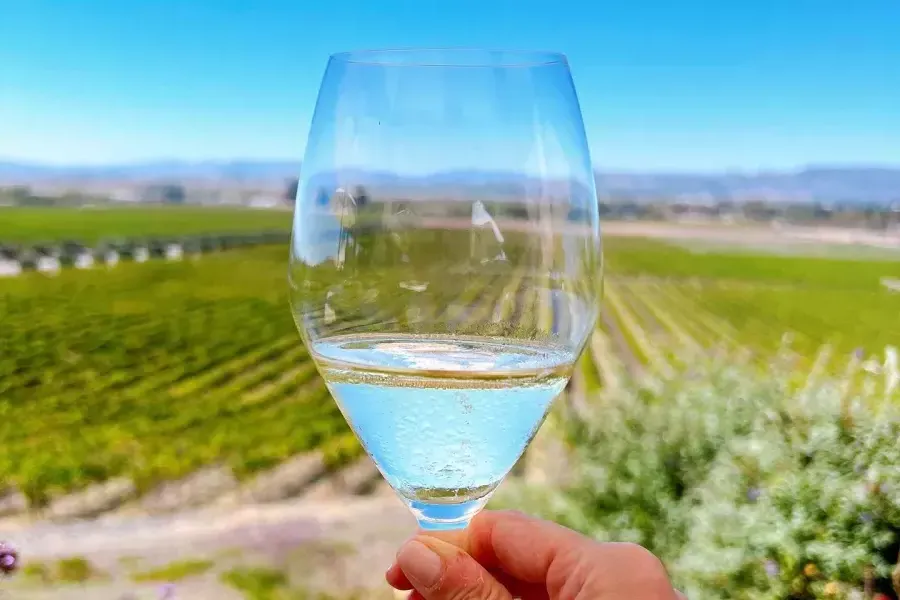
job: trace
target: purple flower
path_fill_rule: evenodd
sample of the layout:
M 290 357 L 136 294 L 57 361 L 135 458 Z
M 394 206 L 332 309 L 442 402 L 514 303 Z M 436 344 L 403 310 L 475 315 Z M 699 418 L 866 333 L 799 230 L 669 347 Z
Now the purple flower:
M 160 586 L 159 591 L 160 594 L 159 599 L 162 600 L 175 600 L 175 585 L 171 583 L 167 583 Z
M 762 494 L 762 490 L 758 487 L 753 486 L 748 489 L 746 494 L 747 498 L 751 503 L 755 503 L 759 498 Z
M 780 569 L 778 565 L 775 561 L 770 559 L 765 562 L 764 568 L 767 575 L 771 578 L 777 577 L 780 573 Z
M 18 555 L 14 548 L 4 542 L 0 542 L 0 574 L 4 575 L 13 573 L 16 569 L 18 564 Z
M 854 355 L 857 359 L 862 360 L 864 357 L 864 349 L 860 347 L 859 347 L 854 350 Z
M 865 512 L 860 515 L 859 519 L 862 523 L 867 524 L 871 523 L 873 521 L 873 517 L 871 513 Z

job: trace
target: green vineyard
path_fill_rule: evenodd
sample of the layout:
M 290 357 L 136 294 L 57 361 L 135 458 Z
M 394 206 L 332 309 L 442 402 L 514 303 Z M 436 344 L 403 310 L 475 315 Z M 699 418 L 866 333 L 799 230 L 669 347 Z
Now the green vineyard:
M 607 379 L 636 374 L 646 369 L 665 373 L 692 360 L 696 352 L 744 350 L 759 357 L 763 365 L 788 342 L 800 371 L 814 365 L 840 373 L 854 357 L 883 358 L 886 347 L 900 345 L 900 296 L 881 284 L 882 279 L 900 274 L 900 261 L 817 258 L 739 253 L 698 254 L 660 241 L 610 238 L 606 242 L 607 275 L 605 287 L 604 314 L 585 358 L 591 365 L 581 365 L 588 384 L 598 385 L 606 372 Z
M 0 475 L 36 501 L 121 474 L 129 474 L 140 484 L 179 477 L 209 462 L 226 460 L 237 473 L 247 473 L 272 465 L 296 453 L 324 444 L 339 458 L 343 449 L 356 450 L 337 410 L 317 376 L 291 321 L 284 278 L 286 247 L 277 246 L 210 256 L 198 262 L 130 264 L 108 271 L 65 272 L 56 277 L 24 277 L 2 282 L 0 302 L 4 316 L 4 352 L 0 359 L 1 439 L 7 451 L 0 461 Z
M 292 457 L 317 449 L 331 466 L 342 465 L 361 451 L 313 366 L 292 322 L 287 277 L 288 247 L 280 244 L 218 253 L 193 260 L 131 264 L 46 275 L 32 274 L 0 280 L 0 314 L 4 315 L 0 359 L 0 482 L 25 494 L 32 506 L 42 506 L 58 497 L 116 477 L 129 477 L 142 492 L 210 465 L 226 465 L 240 479 L 271 469 Z M 603 314 L 575 377 L 587 390 L 651 372 L 664 373 L 704 352 L 745 349 L 762 361 L 780 348 L 787 333 L 801 366 L 842 370 L 858 347 L 869 356 L 882 356 L 886 346 L 900 342 L 900 296 L 878 284 L 881 276 L 900 276 L 900 262 L 693 253 L 661 242 L 611 238 L 606 241 L 606 283 Z M 444 281 L 408 318 L 420 323 L 451 323 L 459 330 L 496 335 L 502 327 L 553 320 L 552 308 L 521 272 L 507 271 L 469 281 L 422 271 L 422 281 Z M 360 304 L 334 307 L 351 315 L 360 330 L 384 317 Z M 342 274 L 334 271 L 329 282 L 340 283 Z
M 288 211 L 256 210 L 242 208 L 186 207 L 140 207 L 111 209 L 14 208 L 4 207 L 0 213 L 0 243 L 55 242 L 72 239 L 85 244 L 92 244 L 105 238 L 142 238 L 158 236 L 169 237 L 213 233 L 257 232 L 273 230 L 290 231 L 292 213 Z

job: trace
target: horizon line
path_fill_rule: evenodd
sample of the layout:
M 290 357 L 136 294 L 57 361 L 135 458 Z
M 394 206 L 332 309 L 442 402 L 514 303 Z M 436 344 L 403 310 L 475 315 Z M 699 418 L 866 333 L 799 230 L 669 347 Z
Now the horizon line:
M 746 175 L 798 173 L 809 170 L 830 169 L 900 169 L 900 163 L 885 162 L 836 161 L 832 162 L 813 162 L 781 167 L 716 167 L 707 169 L 695 168 L 592 165 L 594 172 L 617 174 L 632 174 L 637 175 L 650 173 L 662 175 L 707 175 L 711 174 L 724 175 Z M 4 156 L 0 156 L 0 165 L 4 164 L 22 167 L 50 169 L 96 169 L 129 168 L 170 164 L 185 166 L 243 164 L 259 165 L 286 164 L 302 165 L 302 160 L 286 158 L 244 158 L 240 157 L 224 158 L 205 158 L 199 159 L 167 157 L 140 159 L 118 162 L 82 163 L 33 160 Z M 457 169 L 442 172 L 456 172 L 462 170 Z M 476 169 L 464 169 L 468 171 Z

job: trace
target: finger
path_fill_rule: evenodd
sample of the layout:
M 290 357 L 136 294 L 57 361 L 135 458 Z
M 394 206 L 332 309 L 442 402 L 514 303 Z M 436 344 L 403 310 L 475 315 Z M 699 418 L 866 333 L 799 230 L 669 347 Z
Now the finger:
M 531 584 L 522 582 L 513 578 L 507 574 L 501 571 L 490 571 L 488 572 L 516 598 L 520 598 L 524 600 L 548 600 L 548 595 L 544 584 Z M 394 563 L 386 573 L 386 580 L 393 587 L 398 590 L 404 591 L 413 589 L 413 585 L 409 581 L 397 563 Z M 410 596 L 407 600 L 413 600 L 414 596 Z
M 507 589 L 514 598 L 525 600 L 549 600 L 549 596 L 545 583 L 538 584 L 522 582 L 501 571 L 492 570 L 487 571 L 502 585 Z
M 463 530 L 430 531 L 423 535 L 454 545 L 468 554 L 492 573 L 507 573 L 505 579 L 510 583 L 519 580 L 525 584 L 533 584 L 531 588 L 538 587 L 545 589 L 546 577 L 551 565 L 565 555 L 577 557 L 581 548 L 595 543 L 568 529 L 552 523 L 532 518 L 516 511 L 484 511 L 475 517 L 469 527 Z M 388 581 L 393 587 L 403 590 L 413 588 L 396 564 L 386 573 Z
M 414 588 L 406 577 L 399 565 L 395 562 L 385 573 L 385 577 L 389 585 L 398 590 L 410 590 Z
M 425 531 L 419 528 L 418 535 L 424 535 L 442 540 L 460 548 L 465 551 L 468 545 L 469 529 L 441 530 L 437 530 Z M 399 590 L 410 590 L 414 588 L 395 561 L 385 574 L 387 582 L 393 587 Z
M 568 529 L 550 522 L 541 521 L 513 511 L 484 511 L 474 518 L 468 529 L 463 531 L 429 532 L 427 536 L 441 539 L 458 547 L 490 572 L 505 572 L 507 576 L 502 583 L 518 581 L 522 584 L 535 584 L 530 587 L 532 591 L 542 585 L 549 596 L 554 597 L 565 591 L 588 590 L 596 597 L 616 597 L 622 593 L 638 593 L 638 597 L 676 598 L 663 564 L 647 550 L 633 544 L 599 543 Z
M 409 581 L 424 600 L 512 600 L 511 593 L 470 556 L 458 547 L 440 539 L 424 535 L 420 535 L 405 544 L 397 555 L 397 563 Z
M 488 570 L 505 572 L 512 578 L 528 584 L 543 584 L 550 597 L 557 597 L 567 592 L 580 589 L 595 594 L 589 597 L 616 597 L 623 592 L 630 593 L 635 597 L 676 598 L 663 564 L 648 551 L 634 544 L 600 543 L 557 524 L 536 519 L 514 511 L 484 511 L 474 518 L 464 538 L 454 531 L 454 540 L 473 558 Z
M 597 543 L 571 530 L 551 522 L 539 520 L 514 511 L 484 511 L 474 518 L 468 530 L 468 535 L 463 547 L 474 559 L 490 570 L 500 570 L 523 582 L 538 584 L 546 582 L 551 567 L 563 568 L 580 560 L 581 556 L 596 549 Z

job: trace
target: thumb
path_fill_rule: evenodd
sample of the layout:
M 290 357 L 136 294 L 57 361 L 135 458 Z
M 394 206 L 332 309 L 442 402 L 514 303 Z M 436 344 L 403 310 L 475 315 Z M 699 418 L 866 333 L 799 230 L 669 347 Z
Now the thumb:
M 511 594 L 498 581 L 470 556 L 458 547 L 433 537 L 420 535 L 405 543 L 397 555 L 397 564 L 420 596 L 426 600 L 512 600 Z

